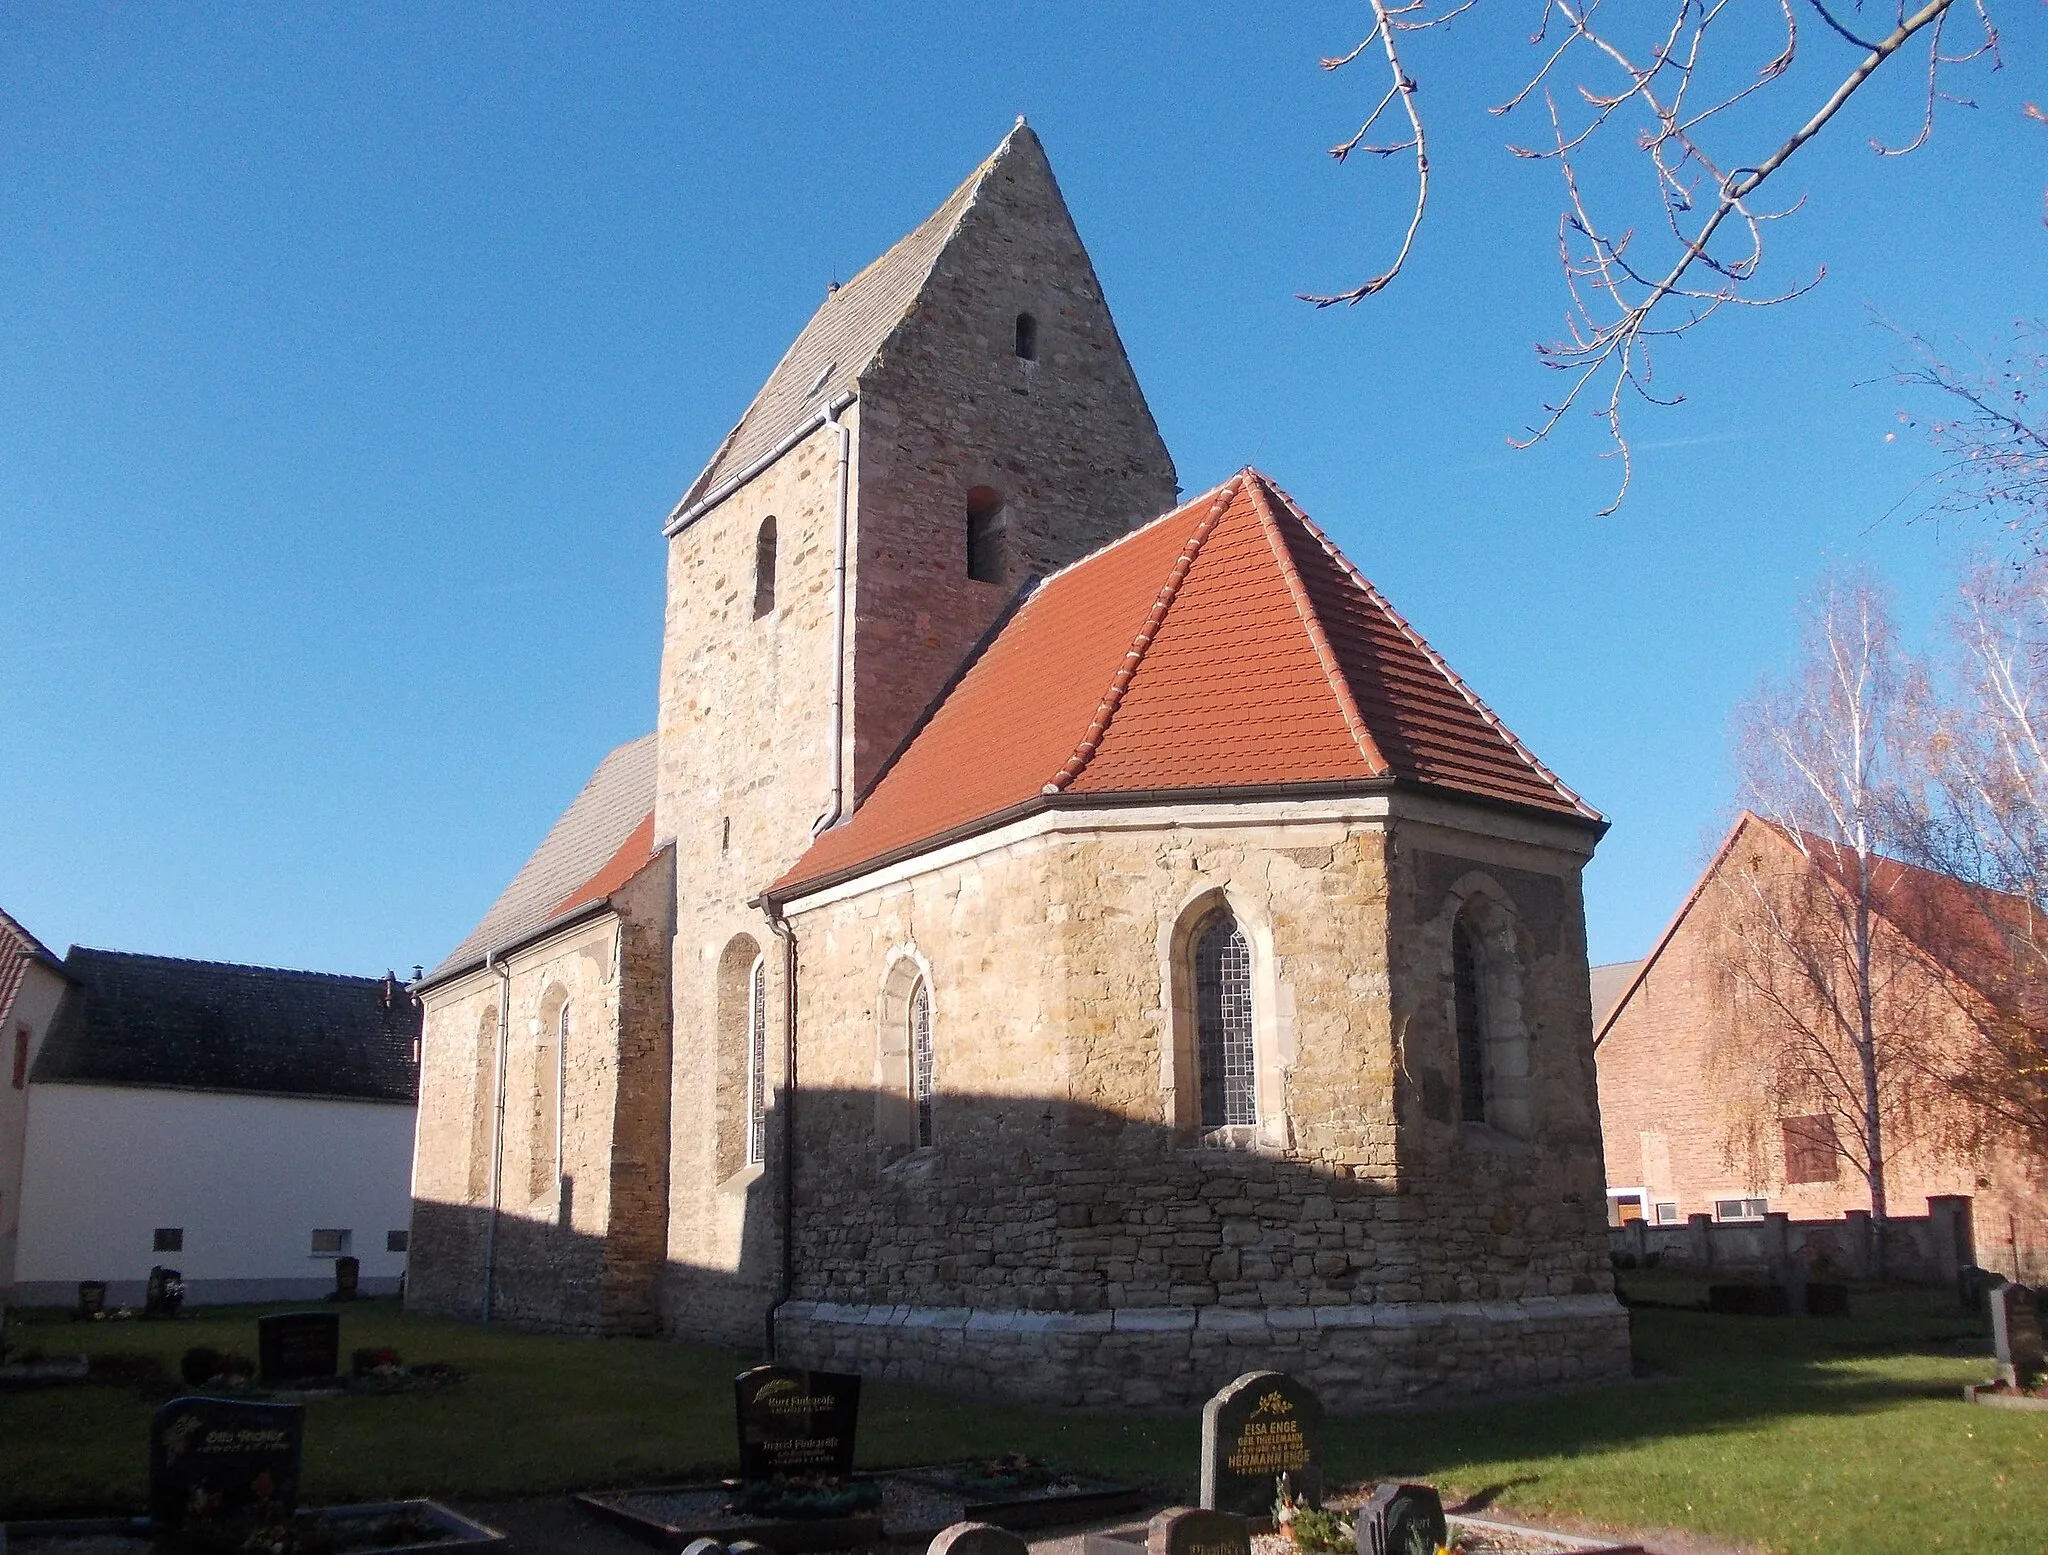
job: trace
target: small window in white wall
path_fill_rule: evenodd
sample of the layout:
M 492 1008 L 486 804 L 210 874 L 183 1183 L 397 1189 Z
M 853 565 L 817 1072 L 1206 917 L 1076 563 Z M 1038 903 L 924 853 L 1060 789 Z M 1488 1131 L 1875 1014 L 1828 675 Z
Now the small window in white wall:
M 312 1230 L 310 1255 L 331 1257 L 350 1254 L 352 1247 L 352 1230 L 325 1228 Z
M 183 1252 L 183 1228 L 155 1228 L 153 1232 L 153 1252 Z
M 919 1148 L 934 1144 L 934 1061 L 931 1030 L 930 996 L 927 982 L 920 979 L 913 991 L 910 1002 L 911 1085 L 915 1119 L 915 1143 Z
M 386 1246 L 387 1252 L 403 1254 L 409 1252 L 409 1229 L 394 1229 L 387 1232 Z
M 760 1165 L 765 1158 L 765 1059 L 766 1047 L 765 958 L 757 956 L 752 965 L 748 986 L 747 1028 L 748 1038 L 746 1164 Z

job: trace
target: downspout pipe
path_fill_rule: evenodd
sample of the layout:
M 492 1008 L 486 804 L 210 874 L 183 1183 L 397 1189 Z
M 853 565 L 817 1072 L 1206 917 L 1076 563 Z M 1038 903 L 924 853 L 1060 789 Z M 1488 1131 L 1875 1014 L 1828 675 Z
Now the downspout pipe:
M 492 1154 L 484 1256 L 482 1320 L 487 1325 L 493 1317 L 495 1259 L 502 1181 L 504 1123 L 506 1107 L 506 1073 L 509 1043 L 509 1012 L 511 975 L 502 958 L 493 953 L 487 953 L 484 970 L 496 973 L 500 980 L 500 996 L 498 1000 L 498 1033 L 495 1064 Z
M 781 1308 L 792 1298 L 795 1280 L 795 1251 L 793 1229 L 793 1203 L 795 1189 L 798 1001 L 797 996 L 798 950 L 793 929 L 774 900 L 765 898 L 760 901 L 773 933 L 783 942 L 784 1024 L 784 1068 L 781 1104 L 781 1178 L 778 1197 L 780 1244 L 780 1269 L 777 1298 L 768 1311 L 766 1323 L 767 1354 L 771 1362 L 779 1362 L 778 1327 Z
M 844 733 L 845 729 L 845 688 L 851 429 L 840 417 L 841 407 L 836 404 L 825 412 L 823 424 L 835 430 L 838 438 L 836 473 L 834 570 L 833 585 L 833 649 L 830 704 L 830 806 L 812 825 L 814 836 L 839 823 L 845 813 Z

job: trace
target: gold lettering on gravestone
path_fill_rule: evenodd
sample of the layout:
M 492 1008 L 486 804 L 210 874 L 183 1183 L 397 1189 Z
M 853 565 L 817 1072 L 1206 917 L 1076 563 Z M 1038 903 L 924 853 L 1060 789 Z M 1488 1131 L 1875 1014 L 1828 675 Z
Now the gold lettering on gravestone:
M 1295 1419 L 1286 1418 L 1295 1412 L 1283 1393 L 1276 1390 L 1262 1396 L 1252 1418 L 1245 1423 L 1225 1463 L 1232 1473 L 1243 1475 L 1275 1475 L 1304 1469 L 1310 1462 L 1308 1446 Z

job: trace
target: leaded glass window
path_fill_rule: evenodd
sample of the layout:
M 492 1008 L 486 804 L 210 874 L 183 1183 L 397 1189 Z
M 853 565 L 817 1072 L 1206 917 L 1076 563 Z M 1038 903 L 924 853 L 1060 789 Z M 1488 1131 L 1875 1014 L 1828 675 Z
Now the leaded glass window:
M 910 1000 L 911 1086 L 915 1112 L 916 1146 L 930 1146 L 934 1141 L 933 1111 L 934 1065 L 931 1035 L 930 998 L 927 984 L 921 978 L 915 986 Z
M 1203 1126 L 1249 1125 L 1257 1121 L 1249 947 L 1232 914 L 1221 912 L 1210 919 L 1196 942 L 1195 961 L 1198 1056 Z
M 1485 1050 L 1479 952 L 1471 926 L 1461 917 L 1453 927 L 1453 958 L 1454 1002 L 1460 1094 L 1460 1116 L 1464 1121 L 1482 1122 L 1486 1121 Z
M 765 1008 L 765 960 L 757 957 L 753 963 L 749 980 L 747 1028 L 748 1036 L 748 1124 L 746 1161 L 749 1166 L 762 1163 L 765 1153 L 765 1063 L 766 1041 Z

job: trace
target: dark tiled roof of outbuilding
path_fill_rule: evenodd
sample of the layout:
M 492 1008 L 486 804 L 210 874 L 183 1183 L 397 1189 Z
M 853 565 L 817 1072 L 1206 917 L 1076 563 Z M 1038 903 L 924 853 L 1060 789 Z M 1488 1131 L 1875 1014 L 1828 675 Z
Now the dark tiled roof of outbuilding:
M 938 259 L 990 173 L 1012 152 L 1043 157 L 1035 135 L 1021 121 L 1000 146 L 924 221 L 848 281 L 829 294 L 773 370 L 746 411 L 675 508 L 678 515 L 730 477 L 745 470 L 858 382 L 916 301 Z
M 9 914 L 0 909 L 0 1020 L 4 1020 L 10 1012 L 28 966 L 40 963 L 62 974 L 62 965 L 48 949 Z
M 34 1065 L 32 1080 L 413 1102 L 418 1094 L 412 1047 L 421 1027 L 420 1007 L 401 981 L 177 959 L 73 947 L 62 964 L 73 984 Z
M 1289 499 L 1256 471 L 1249 471 L 1052 576 L 1017 610 L 843 826 L 823 834 L 773 889 L 779 897 L 905 853 L 1021 806 L 1071 796 L 1229 790 L 1390 779 L 1602 824 L 1599 816 L 1535 759 Z
M 483 918 L 426 980 L 431 983 L 482 960 L 486 953 L 526 940 L 555 920 L 596 901 L 625 882 L 652 854 L 652 818 L 656 789 L 657 736 L 652 732 L 612 750 Z

